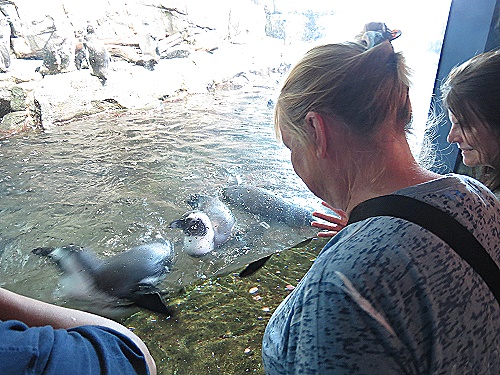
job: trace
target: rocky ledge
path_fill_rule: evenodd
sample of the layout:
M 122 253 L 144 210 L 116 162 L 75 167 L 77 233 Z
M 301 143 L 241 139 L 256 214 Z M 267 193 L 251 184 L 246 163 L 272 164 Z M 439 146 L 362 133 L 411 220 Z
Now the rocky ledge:
M 311 14 L 289 13 L 287 20 L 279 10 L 267 8 L 268 1 L 246 0 L 233 1 L 218 0 L 208 3 L 203 0 L 181 1 L 134 0 L 125 4 L 117 0 L 78 2 L 67 0 L 53 0 L 45 2 L 0 0 L 0 138 L 31 129 L 39 129 L 75 118 L 111 109 L 136 109 L 155 108 L 188 95 L 238 89 L 250 84 L 274 85 L 302 50 L 298 45 L 311 39 Z

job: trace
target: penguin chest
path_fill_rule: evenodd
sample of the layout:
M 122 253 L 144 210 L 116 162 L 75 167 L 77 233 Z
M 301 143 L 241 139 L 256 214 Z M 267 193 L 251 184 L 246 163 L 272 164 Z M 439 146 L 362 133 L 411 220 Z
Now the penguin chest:
M 215 245 L 214 242 L 214 234 L 212 230 L 211 233 L 207 233 L 206 235 L 202 236 L 184 236 L 184 251 L 189 255 L 196 257 L 202 256 L 207 254 L 214 250 Z

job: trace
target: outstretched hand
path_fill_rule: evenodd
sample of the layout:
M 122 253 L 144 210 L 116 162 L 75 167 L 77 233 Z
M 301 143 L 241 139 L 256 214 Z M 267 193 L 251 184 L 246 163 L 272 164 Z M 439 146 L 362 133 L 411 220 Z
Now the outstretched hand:
M 315 221 L 311 223 L 312 226 L 318 228 L 323 230 L 318 233 L 318 237 L 323 237 L 327 238 L 335 236 L 338 232 L 346 226 L 348 220 L 348 216 L 343 210 L 337 209 L 331 206 L 327 202 L 322 202 L 322 205 L 328 208 L 337 214 L 338 216 L 329 215 L 316 211 L 312 213 L 313 216 L 329 222 L 328 224 L 321 222 Z

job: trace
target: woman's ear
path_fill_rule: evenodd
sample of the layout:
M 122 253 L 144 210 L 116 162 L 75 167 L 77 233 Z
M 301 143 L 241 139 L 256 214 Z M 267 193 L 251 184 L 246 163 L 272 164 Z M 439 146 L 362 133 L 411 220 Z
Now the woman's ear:
M 312 136 L 312 139 L 316 148 L 316 156 L 319 158 L 324 158 L 327 153 L 327 129 L 323 117 L 319 113 L 311 111 L 307 113 L 305 118 L 306 124 L 308 130 Z

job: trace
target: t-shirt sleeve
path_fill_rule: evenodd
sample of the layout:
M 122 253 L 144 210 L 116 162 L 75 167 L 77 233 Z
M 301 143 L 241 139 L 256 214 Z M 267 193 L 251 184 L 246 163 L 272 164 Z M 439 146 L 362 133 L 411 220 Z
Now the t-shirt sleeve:
M 29 327 L 18 321 L 0 322 L 0 374 L 4 375 L 35 374 L 53 375 L 110 374 L 138 374 L 145 375 L 149 374 L 144 356 L 138 347 L 127 337 L 109 328 L 97 326 L 81 326 L 66 330 L 62 329 L 56 330 L 49 326 L 39 327 Z

